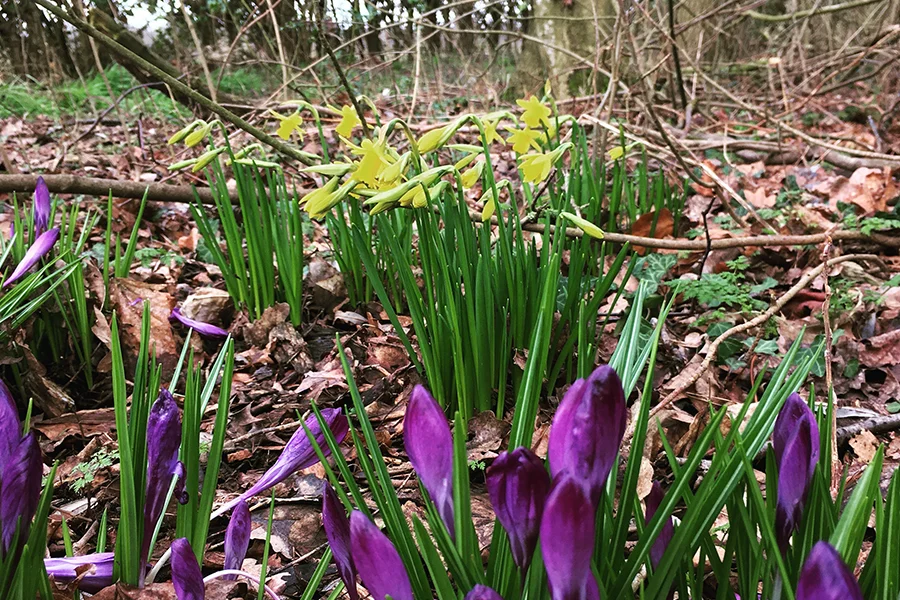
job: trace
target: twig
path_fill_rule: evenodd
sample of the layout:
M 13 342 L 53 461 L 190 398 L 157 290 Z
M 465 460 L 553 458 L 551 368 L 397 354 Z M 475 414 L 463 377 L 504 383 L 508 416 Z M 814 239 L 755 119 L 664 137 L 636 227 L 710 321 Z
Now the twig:
M 824 281 L 823 323 L 825 338 L 824 360 L 825 364 L 825 389 L 829 402 L 834 400 L 832 359 L 833 353 L 833 334 L 830 321 L 830 311 L 832 292 L 829 282 L 831 269 L 828 262 L 833 246 L 832 238 L 828 235 L 823 245 L 822 258 L 824 266 L 823 275 Z M 841 473 L 843 468 L 838 456 L 836 431 L 837 429 L 836 410 L 831 410 L 831 434 L 830 446 L 832 470 L 831 477 L 831 489 L 832 497 L 836 498 L 841 478 Z
M 900 428 L 900 413 L 888 415 L 881 415 L 874 417 L 849 425 L 837 429 L 835 437 L 839 444 L 847 441 L 863 431 L 869 431 L 875 434 L 889 431 Z
M 135 91 L 141 89 L 158 85 L 156 82 L 136 85 L 126 90 L 109 106 L 95 119 L 88 129 L 81 134 L 72 144 L 73 146 L 92 133 L 96 127 L 102 123 L 104 118 L 113 110 L 117 108 L 120 103 L 129 95 Z
M 185 4 L 184 0 L 179 0 L 180 5 L 183 18 L 193 41 L 198 56 L 197 58 L 203 71 L 210 97 L 213 102 L 217 102 L 216 87 L 213 82 L 203 50 L 202 45 L 193 22 Z
M 709 346 L 706 357 L 693 375 L 686 381 L 660 401 L 650 412 L 651 417 L 680 397 L 687 390 L 698 381 L 716 358 L 718 349 L 726 340 L 735 335 L 762 324 L 779 312 L 791 299 L 807 286 L 827 268 L 840 263 L 856 260 L 881 260 L 877 255 L 865 254 L 852 254 L 831 259 L 810 270 L 793 286 L 764 312 L 752 319 L 728 329 L 715 339 Z
M 287 87 L 289 79 L 284 49 L 282 42 L 279 25 L 272 1 L 273 0 L 266 0 L 267 6 L 267 12 L 269 13 L 273 26 L 277 49 L 279 54 L 279 60 L 281 64 L 283 87 Z
M 769 22 L 781 22 L 804 18 L 816 15 L 828 14 L 884 1 L 885 0 L 856 0 L 856 1 L 805 10 L 784 14 L 769 14 L 763 13 L 753 10 L 748 10 L 745 14 L 754 19 Z
M 415 59 L 414 82 L 413 90 L 408 114 L 407 121 L 412 120 L 413 117 L 418 94 L 421 72 L 421 57 L 422 35 L 422 26 L 416 26 L 416 50 Z
M 213 101 L 126 48 L 85 21 L 61 9 L 47 0 L 33 0 L 38 4 L 59 18 L 71 24 L 92 38 L 97 40 L 112 51 L 135 63 L 150 74 L 213 113 L 278 151 L 304 164 L 311 164 L 311 160 L 297 149 L 255 127 L 242 118 Z
M 318 38 L 320 43 L 326 51 L 338 75 L 341 82 L 347 93 L 357 115 L 366 138 L 371 138 L 371 133 L 363 111 L 356 95 L 347 78 L 345 73 L 326 38 L 324 31 L 324 19 L 322 14 L 319 14 L 318 33 Z

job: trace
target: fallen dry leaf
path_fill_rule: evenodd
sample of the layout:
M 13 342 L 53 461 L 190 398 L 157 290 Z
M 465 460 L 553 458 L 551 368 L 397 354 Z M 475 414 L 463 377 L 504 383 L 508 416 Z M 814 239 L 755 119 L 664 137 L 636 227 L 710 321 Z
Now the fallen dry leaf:
M 853 448 L 854 452 L 859 459 L 866 464 L 870 463 L 876 454 L 879 442 L 875 435 L 871 431 L 865 430 L 849 440 L 849 445 Z

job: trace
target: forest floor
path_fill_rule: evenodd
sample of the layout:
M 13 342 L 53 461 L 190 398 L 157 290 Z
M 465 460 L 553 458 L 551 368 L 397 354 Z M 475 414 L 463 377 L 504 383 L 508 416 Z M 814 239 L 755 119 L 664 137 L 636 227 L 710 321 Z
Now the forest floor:
M 759 372 L 772 366 L 800 335 L 806 352 L 826 337 L 822 311 L 830 315 L 833 381 L 839 429 L 874 417 L 875 428 L 846 429 L 839 448 L 851 484 L 874 455 L 878 444 L 886 444 L 884 483 L 900 462 L 900 435 L 889 428 L 891 415 L 900 412 L 900 256 L 898 252 L 898 181 L 891 167 L 838 168 L 805 157 L 790 164 L 765 164 L 764 156 L 720 146 L 696 150 L 695 156 L 754 209 L 756 216 L 724 206 L 710 189 L 688 185 L 682 214 L 660 213 L 653 236 L 659 239 L 725 239 L 762 233 L 764 221 L 782 236 L 832 232 L 836 225 L 878 229 L 889 243 L 859 240 L 691 251 L 658 250 L 656 262 L 664 271 L 662 293 L 671 279 L 696 280 L 675 302 L 662 331 L 654 388 L 660 399 L 686 385 L 678 400 L 659 414 L 669 441 L 679 455 L 686 455 L 709 416 L 708 407 L 741 403 Z M 148 300 L 155 317 L 152 334 L 158 358 L 167 366 L 177 360 L 186 330 L 168 323 L 170 308 L 192 302 L 202 307 L 204 319 L 229 329 L 237 341 L 232 411 L 219 493 L 224 501 L 260 477 L 314 401 L 323 406 L 346 402 L 347 385 L 335 347 L 336 333 L 353 355 L 352 369 L 404 503 L 416 512 L 419 493 L 401 445 L 402 417 L 412 386 L 420 380 L 382 307 L 375 303 L 351 305 L 322 223 L 307 221 L 304 277 L 305 308 L 301 327 L 291 327 L 285 306 L 272 307 L 255 323 L 232 310 L 217 267 L 199 251 L 200 235 L 186 203 L 151 201 L 141 223 L 135 263 L 127 280 L 115 282 L 107 299 L 98 269 L 85 271 L 95 316 L 97 383 L 89 390 L 66 355 L 27 380 L 27 393 L 35 400 L 35 426 L 47 458 L 60 461 L 52 516 L 57 527 L 64 514 L 76 540 L 87 544 L 105 507 L 118 500 L 113 411 L 109 376 L 109 309 L 139 315 L 134 299 Z M 135 182 L 206 186 L 203 176 L 169 172 L 167 166 L 197 152 L 165 144 L 182 123 L 148 118 L 132 120 L 127 132 L 114 120 L 93 124 L 38 117 L 0 119 L 5 173 L 64 174 Z M 302 589 L 325 542 L 319 513 L 324 471 L 317 465 L 278 485 L 270 571 L 281 573 L 278 586 L 292 594 Z M 836 144 L 900 155 L 900 127 L 878 132 L 865 123 L 842 118 L 855 100 L 833 95 L 819 99 L 818 111 L 801 116 L 794 126 Z M 505 445 L 510 415 L 486 414 L 470 423 L 469 461 L 473 466 L 473 512 L 479 538 L 487 545 L 493 521 L 480 471 Z M 713 338 L 763 313 L 827 256 L 874 253 L 879 259 L 842 262 L 792 296 L 762 326 L 735 334 L 720 346 L 710 369 L 703 364 Z M 106 215 L 106 197 L 62 196 L 102 215 L 87 247 L 102 243 L 107 227 L 127 241 L 141 200 L 115 197 L 112 215 Z M 693 129 L 708 135 L 755 130 L 761 136 L 773 133 L 756 121 L 738 122 L 721 113 L 695 118 Z M 564 389 L 552 390 L 542 406 L 533 446 L 545 452 L 549 418 Z M 265 511 L 255 511 L 251 555 L 258 573 L 265 533 Z M 208 563 L 222 565 L 222 524 L 213 525 Z M 600 358 L 609 358 L 617 343 L 616 322 L 611 320 L 601 341 Z M 284 166 L 289 186 L 308 190 L 313 182 L 295 166 Z M 219 350 L 219 344 L 193 336 L 194 355 L 205 361 Z M 493 157 L 498 169 L 515 173 L 515 158 L 508 148 Z M 827 384 L 824 359 L 813 371 L 810 384 L 821 394 Z M 664 169 L 671 183 L 682 186 L 679 169 L 651 159 L 651 168 Z M 27 336 L 21 336 L 7 355 L 28 358 Z M 626 234 L 648 236 L 651 223 L 642 218 Z M 123 329 L 125 348 L 137 346 L 136 327 Z M 314 129 L 309 125 L 304 150 L 317 152 Z M 61 530 L 51 530 L 51 550 L 62 548 Z M 7 232 L 12 213 L 0 213 L 0 231 Z M 631 168 L 642 161 L 637 151 L 625 159 Z M 622 281 L 625 291 L 634 291 L 636 281 Z M 624 315 L 626 301 L 611 314 Z M 326 123 L 326 136 L 337 122 Z

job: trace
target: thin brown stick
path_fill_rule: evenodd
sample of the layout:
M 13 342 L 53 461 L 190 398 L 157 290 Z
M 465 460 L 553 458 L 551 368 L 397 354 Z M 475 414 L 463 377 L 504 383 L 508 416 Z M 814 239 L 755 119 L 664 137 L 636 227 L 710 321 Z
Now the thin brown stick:
M 735 335 L 749 330 L 766 322 L 776 314 L 793 298 L 806 287 L 827 268 L 843 262 L 865 260 L 881 260 L 877 255 L 865 254 L 852 254 L 831 259 L 810 270 L 793 286 L 764 312 L 752 319 L 728 329 L 710 343 L 707 354 L 700 367 L 692 376 L 658 403 L 650 412 L 651 417 L 680 397 L 686 391 L 699 380 L 716 358 L 718 349 L 726 340 Z
M 147 183 L 66 175 L 42 175 L 49 191 L 56 194 L 80 194 L 103 197 L 111 193 L 114 197 L 140 199 L 148 189 L 148 200 L 160 202 L 187 203 L 194 202 L 194 191 L 199 197 L 202 204 L 214 204 L 213 196 L 209 188 L 158 183 Z M 35 188 L 38 175 L 4 174 L 0 176 L 0 193 L 31 193 Z M 232 203 L 237 202 L 236 196 L 232 196 Z
M 875 434 L 887 432 L 895 429 L 900 428 L 900 414 L 892 414 L 890 415 L 881 415 L 839 428 L 836 433 L 836 439 L 838 443 L 844 443 L 858 434 L 864 431 L 869 431 Z

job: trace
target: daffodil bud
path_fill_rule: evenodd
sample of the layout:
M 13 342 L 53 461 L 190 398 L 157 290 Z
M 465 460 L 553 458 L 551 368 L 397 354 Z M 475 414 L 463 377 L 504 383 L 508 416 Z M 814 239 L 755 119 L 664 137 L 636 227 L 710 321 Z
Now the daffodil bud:
M 184 140 L 198 126 L 205 124 L 205 122 L 201 120 L 195 120 L 171 136 L 167 142 L 167 145 L 174 145 Z
M 563 211 L 560 214 L 570 221 L 585 233 L 591 237 L 598 239 L 604 239 L 604 231 L 589 221 L 571 213 Z
M 208 123 L 200 121 L 196 127 L 184 138 L 185 145 L 188 147 L 192 147 L 198 144 L 204 140 L 210 132 L 213 125 L 213 122 Z
M 211 163 L 220 154 L 224 152 L 226 148 L 222 147 L 223 148 L 217 148 L 206 152 L 199 157 L 198 158 L 196 164 L 192 167 L 191 172 L 195 173 L 201 170 Z

